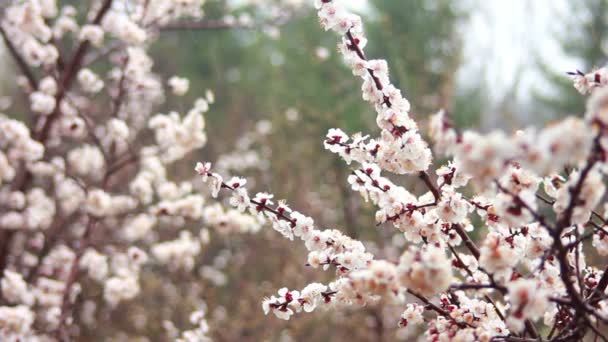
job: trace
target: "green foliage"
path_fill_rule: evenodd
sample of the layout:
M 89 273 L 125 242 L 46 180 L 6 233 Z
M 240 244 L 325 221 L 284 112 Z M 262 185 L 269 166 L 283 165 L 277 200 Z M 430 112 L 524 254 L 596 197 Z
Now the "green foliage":
M 391 76 L 395 85 L 401 88 L 413 103 L 415 111 L 425 113 L 435 111 L 440 107 L 452 107 L 454 98 L 453 93 L 455 73 L 461 63 L 461 39 L 456 28 L 458 22 L 464 18 L 465 13 L 458 9 L 454 1 L 444 0 L 414 1 L 373 0 L 371 3 L 378 19 L 374 22 L 368 21 L 368 34 L 370 38 L 370 46 L 368 50 L 375 56 L 382 56 L 387 59 L 391 68 Z

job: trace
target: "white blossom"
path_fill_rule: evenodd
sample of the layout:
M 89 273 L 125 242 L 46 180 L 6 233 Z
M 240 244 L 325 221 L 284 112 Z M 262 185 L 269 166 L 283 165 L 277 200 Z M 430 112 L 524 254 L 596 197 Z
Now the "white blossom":
M 40 92 L 34 92 L 30 94 L 31 110 L 41 115 L 50 115 L 54 110 L 56 106 L 56 100 L 54 96 L 50 95 Z
M 104 36 L 104 31 L 100 26 L 96 25 L 84 25 L 80 30 L 79 35 L 79 39 L 83 41 L 89 41 L 93 45 L 99 48 L 102 44 Z
M 20 274 L 9 270 L 6 270 L 0 282 L 0 286 L 2 291 L 2 295 L 5 300 L 13 304 L 22 304 L 27 306 L 31 306 L 34 302 L 34 296 L 31 290 L 26 282 Z
M 189 81 L 187 78 L 183 78 L 175 76 L 172 76 L 168 81 L 168 83 L 171 88 L 173 93 L 177 96 L 181 96 L 185 95 L 188 91 L 189 87 Z
M 546 292 L 539 288 L 538 284 L 534 280 L 524 279 L 518 279 L 508 284 L 509 299 L 511 306 L 511 310 L 508 323 L 515 331 L 519 331 L 523 330 L 524 322 L 525 319 L 537 319 L 543 316 L 548 307 L 548 301 Z
M 94 73 L 89 69 L 83 69 L 79 71 L 77 78 L 80 84 L 84 91 L 92 93 L 97 93 L 103 88 L 104 82 Z
M 423 295 L 433 295 L 447 289 L 451 283 L 452 279 L 452 272 L 450 263 L 445 254 L 441 249 L 430 245 L 422 248 L 411 247 L 401 256 L 397 270 L 397 276 L 401 284 L 407 288 L 417 292 Z

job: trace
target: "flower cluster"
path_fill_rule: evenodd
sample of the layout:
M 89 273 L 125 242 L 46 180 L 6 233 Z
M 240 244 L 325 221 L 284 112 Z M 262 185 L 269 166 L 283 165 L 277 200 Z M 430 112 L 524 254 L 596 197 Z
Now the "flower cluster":
M 508 323 L 512 330 L 517 331 L 523 331 L 525 319 L 536 319 L 542 317 L 546 311 L 549 305 L 547 295 L 542 288 L 540 290 L 538 285 L 534 280 L 526 279 L 518 279 L 508 284 L 508 290 L 511 309 L 511 314 L 509 318 Z
M 430 296 L 446 291 L 452 282 L 451 268 L 451 264 L 445 255 L 444 251 L 432 245 L 428 245 L 421 249 L 416 248 L 412 246 L 402 255 L 399 262 L 400 266 L 397 271 L 397 275 L 401 283 L 407 288 L 425 296 Z
M 586 74 L 579 70 L 577 70 L 574 72 L 568 72 L 573 82 L 574 87 L 582 94 L 587 94 L 591 92 L 597 88 L 603 88 L 608 82 L 608 70 L 605 66 L 594 70 Z
M 354 240 L 337 230 L 328 229 L 322 230 L 315 228 L 313 219 L 298 212 L 292 211 L 284 201 L 280 201 L 275 205 L 273 200 L 274 196 L 266 193 L 257 193 L 252 199 L 244 186 L 246 181 L 235 176 L 226 182 L 218 173 L 211 173 L 211 163 L 198 163 L 195 169 L 209 185 L 216 196 L 221 188 L 231 189 L 232 193 L 229 203 L 242 212 L 248 212 L 256 217 L 262 222 L 269 222 L 275 230 L 291 241 L 295 238 L 301 239 L 309 252 L 308 259 L 309 265 L 316 268 L 322 266 L 325 270 L 332 265 L 338 267 L 339 271 L 345 274 L 365 267 L 372 257 L 365 249 L 361 242 Z
M 146 49 L 159 35 L 155 33 L 178 20 L 202 20 L 204 1 L 137 1 L 125 3 L 111 0 L 91 1 L 88 13 L 78 13 L 76 7 L 51 0 L 9 1 L 2 9 L 0 28 L 7 51 L 15 60 L 21 74 L 17 81 L 32 113 L 22 122 L 0 113 L 0 341 L 25 341 L 72 340 L 82 331 L 80 325 L 106 315 L 122 303 L 133 299 L 143 291 L 142 279 L 154 264 L 163 266 L 171 272 L 189 272 L 197 267 L 202 278 L 218 283 L 224 275 L 216 268 L 202 265 L 201 252 L 210 239 L 210 229 L 217 228 L 220 233 L 256 233 L 260 227 L 259 217 L 213 205 L 206 205 L 205 196 L 197 192 L 194 179 L 172 180 L 168 170 L 172 165 L 205 145 L 207 141 L 204 116 L 215 99 L 213 92 L 205 91 L 184 116 L 174 110 L 166 114 L 156 112 L 167 94 L 182 95 L 188 92 L 189 79 L 176 77 L 166 78 L 154 72 L 154 62 Z M 183 334 L 183 341 L 202 341 L 209 330 L 200 312 L 191 319 L 199 328 Z
M 364 33 L 360 17 L 349 12 L 341 6 L 331 1 L 316 1 L 315 6 L 318 10 L 319 19 L 322 27 L 328 30 L 332 30 L 344 36 L 338 48 L 343 57 L 345 62 L 351 69 L 354 75 L 361 77 L 362 81 L 362 98 L 373 105 L 377 113 L 376 121 L 381 131 L 380 138 L 368 140 L 368 137 L 355 136 L 349 144 L 349 139 L 342 131 L 334 129 L 329 132 L 325 142 L 326 148 L 340 155 L 348 161 L 353 160 L 360 162 L 372 160 L 379 164 L 383 169 L 399 174 L 408 174 L 426 170 L 432 161 L 431 152 L 427 144 L 422 138 L 418 130 L 417 124 L 409 117 L 410 105 L 408 100 L 403 97 L 400 90 L 390 83 L 387 62 L 383 60 L 367 60 L 363 50 L 368 42 Z M 353 152 L 358 147 L 367 148 L 368 153 Z
M 602 336 L 596 325 L 608 322 L 604 312 L 608 274 L 586 260 L 587 239 L 593 238 L 593 245 L 603 256 L 608 249 L 605 213 L 598 212 L 605 194 L 604 175 L 606 166 L 608 94 L 602 87 L 605 82 L 604 68 L 587 75 L 579 72 L 573 75 L 576 87 L 584 93 L 592 92 L 585 119 L 568 118 L 541 129 L 522 129 L 511 135 L 498 131 L 484 134 L 456 129 L 443 110 L 431 118 L 429 131 L 437 156 L 451 158 L 446 164 L 435 167 L 436 181 L 432 179 L 431 150 L 419 133 L 417 123 L 409 116 L 410 104 L 390 82 L 386 61 L 366 59 L 363 49 L 367 42 L 360 18 L 332 0 L 315 0 L 321 27 L 342 34 L 339 50 L 353 74 L 362 78 L 363 99 L 373 104 L 381 137 L 375 139 L 363 134 L 348 135 L 338 128 L 330 129 L 324 140 L 325 148 L 339 155 L 349 164 L 356 163 L 347 180 L 353 190 L 377 207 L 376 218 L 378 225 L 390 223 L 402 233 L 409 244 L 399 260 L 377 259 L 365 248 L 365 243 L 348 238 L 338 230 L 315 229 L 313 219 L 291 209 L 282 201 L 275 203 L 273 194 L 259 193 L 251 197 L 242 178 L 224 179 L 220 174 L 212 172 L 210 163 L 197 163 L 196 170 L 216 198 L 223 188 L 231 193 L 230 204 L 270 222 L 273 228 L 288 239 L 300 238 L 309 252 L 306 265 L 336 270 L 337 279 L 327 284 L 313 283 L 300 290 L 282 289 L 261 303 L 264 311 L 286 320 L 299 311 L 309 312 L 320 306 L 367 305 L 379 300 L 403 306 L 401 318 L 396 320 L 401 327 L 426 323 L 425 337 L 432 341 L 496 341 L 579 340 L 589 333 Z M 427 191 L 418 195 L 386 177 L 385 173 L 416 175 Z M 538 329 L 541 324 L 549 327 L 547 337 Z M 424 314 L 425 310 L 434 312 L 433 316 Z

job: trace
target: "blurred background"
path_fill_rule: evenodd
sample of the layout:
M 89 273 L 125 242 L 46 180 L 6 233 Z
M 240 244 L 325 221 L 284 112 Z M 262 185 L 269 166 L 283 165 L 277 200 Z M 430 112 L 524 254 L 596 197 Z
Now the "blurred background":
M 359 131 L 376 135 L 375 112 L 361 98 L 359 79 L 352 76 L 336 51 L 337 37 L 320 29 L 315 10 L 303 1 L 288 0 L 291 10 L 284 21 L 270 24 L 265 21 L 268 0 L 248 1 L 209 1 L 205 6 L 206 19 L 221 19 L 229 11 L 236 20 L 252 22 L 252 28 L 178 28 L 162 31 L 151 49 L 155 72 L 167 77 L 174 75 L 190 78 L 190 91 L 184 98 L 169 97 L 157 112 L 187 111 L 191 103 L 211 88 L 217 101 L 206 116 L 209 143 L 172 171 L 174 180 L 191 173 L 195 161 L 224 159 L 227 171 L 248 176 L 250 187 L 275 194 L 275 199 L 287 199 L 293 209 L 310 214 L 320 227 L 336 228 L 362 240 L 377 256 L 397 260 L 404 241 L 391 227 L 376 227 L 372 208 L 348 188 L 346 178 L 351 170 L 338 157 L 325 151 L 322 142 L 328 128 L 339 127 L 351 134 Z M 608 29 L 608 0 L 346 0 L 363 18 L 370 43 L 366 49 L 368 57 L 388 59 L 391 78 L 412 103 L 412 114 L 424 128 L 426 117 L 443 107 L 451 113 L 458 127 L 512 130 L 527 124 L 546 123 L 570 114 L 583 114 L 585 104 L 570 82 L 565 72 L 604 66 Z M 211 241 L 200 256 L 198 273 L 167 276 L 154 266 L 144 274 L 142 296 L 123 305 L 85 330 L 83 340 L 171 340 L 171 330 L 188 328 L 188 314 L 199 305 L 207 306 L 212 337 L 217 341 L 392 340 L 396 337 L 406 338 L 415 332 L 396 329 L 399 308 L 381 304 L 370 308 L 295 315 L 288 323 L 262 313 L 261 300 L 283 286 L 298 289 L 313 281 L 328 281 L 333 274 L 307 268 L 304 247 L 284 239 L 267 226 L 256 234 L 233 234 L 212 231 Z M 16 90 L 14 68 L 5 49 L 0 51 L 2 107 Z M 255 168 L 230 168 L 230 154 L 253 150 Z M 28 110 L 23 104 L 13 103 L 7 114 L 18 117 Z M 424 189 L 414 182 L 409 187 L 420 195 Z

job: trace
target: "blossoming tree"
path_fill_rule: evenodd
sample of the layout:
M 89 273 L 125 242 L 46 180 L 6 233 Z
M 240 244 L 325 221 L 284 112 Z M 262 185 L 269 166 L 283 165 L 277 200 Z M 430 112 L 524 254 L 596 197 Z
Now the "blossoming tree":
M 338 48 L 354 75 L 362 78 L 362 97 L 376 110 L 379 135 L 347 134 L 339 129 L 331 129 L 323 141 L 326 149 L 342 158 L 352 168 L 347 180 L 351 188 L 376 207 L 376 225 L 395 227 L 408 243 L 399 259 L 380 259 L 361 242 L 336 229 L 320 229 L 313 219 L 262 191 L 250 197 L 245 178 L 225 176 L 242 166 L 239 157 L 225 156 L 213 169 L 210 162 L 197 163 L 194 179 L 172 180 L 167 168 L 206 144 L 204 115 L 214 101 L 213 92 L 206 92 L 183 117 L 176 112 L 152 114 L 165 98 L 165 83 L 174 97 L 188 93 L 189 80 L 179 77 L 162 78 L 152 72 L 153 62 L 145 50 L 163 28 L 177 29 L 186 18 L 188 28 L 213 28 L 234 25 L 235 21 L 209 22 L 201 21 L 203 0 L 177 1 L 93 1 L 82 24 L 74 6 L 58 7 L 53 0 L 12 1 L 2 12 L 0 35 L 23 76 L 17 79 L 33 114 L 25 122 L 0 114 L 0 340 L 70 340 L 76 337 L 80 323 L 94 322 L 99 309 L 110 310 L 140 294 L 140 275 L 148 264 L 162 264 L 169 272 L 192 271 L 210 231 L 195 224 L 204 219 L 207 227 L 229 232 L 256 232 L 267 222 L 286 240 L 300 240 L 308 252 L 306 266 L 335 272 L 335 279 L 328 283 L 310 283 L 298 290 L 282 289 L 262 301 L 261 310 L 283 319 L 319 309 L 357 308 L 381 301 L 402 307 L 402 315 L 394 317 L 394 325 L 408 328 L 423 325 L 426 339 L 441 341 L 573 341 L 589 335 L 606 340 L 602 332 L 608 322 L 606 265 L 593 256 L 608 256 L 608 232 L 603 204 L 608 122 L 608 69 L 571 73 L 576 89 L 590 96 L 584 118 L 571 117 L 544 128 L 483 134 L 454 128 L 448 115 L 441 111 L 431 119 L 428 137 L 423 136 L 411 114 L 409 102 L 390 81 L 387 61 L 367 58 L 364 49 L 367 43 L 361 19 L 333 0 L 314 0 L 321 26 L 342 36 Z M 195 328 L 172 336 L 185 341 L 206 341 L 208 330 L 204 309 L 190 315 Z M 208 184 L 212 197 L 227 191 L 232 210 L 216 204 L 207 205 L 195 182 L 201 180 Z M 426 187 L 426 193 L 414 193 L 385 176 L 389 173 L 414 177 Z M 249 25 L 248 19 L 235 23 Z M 163 229 L 174 234 L 159 234 Z
M 341 230 L 317 228 L 311 217 L 291 209 L 283 200 L 275 203 L 273 194 L 261 193 L 250 196 L 242 178 L 225 179 L 206 162 L 197 164 L 195 169 L 216 196 L 223 190 L 230 194 L 229 204 L 268 222 L 286 239 L 302 241 L 308 251 L 307 266 L 335 271 L 337 277 L 330 284 L 311 283 L 298 290 L 280 289 L 277 294 L 263 300 L 262 310 L 287 320 L 295 314 L 325 308 L 364 306 L 380 300 L 391 301 L 403 306 L 403 315 L 393 320 L 401 326 L 425 325 L 425 337 L 434 341 L 577 341 L 588 335 L 607 340 L 602 331 L 608 320 L 606 297 L 608 278 L 605 263 L 593 263 L 592 254 L 608 255 L 608 235 L 603 205 L 608 123 L 608 69 L 600 69 L 587 74 L 576 72 L 571 74 L 580 93 L 591 93 L 584 119 L 571 117 L 541 129 L 527 128 L 510 135 L 497 131 L 486 134 L 458 130 L 442 110 L 431 118 L 429 133 L 434 145 L 428 144 L 410 114 L 410 103 L 390 81 L 386 61 L 367 58 L 364 51 L 367 42 L 360 17 L 346 10 L 337 0 L 315 0 L 321 26 L 342 36 L 338 48 L 354 75 L 362 78 L 362 96 L 376 110 L 379 137 L 359 134 L 348 135 L 339 129 L 330 129 L 324 141 L 325 148 L 341 157 L 353 169 L 347 180 L 353 190 L 377 207 L 375 219 L 378 225 L 390 225 L 402 233 L 409 244 L 398 260 L 380 260 L 367 251 L 363 243 L 346 236 Z M 412 175 L 426 186 L 427 193 L 414 194 L 382 174 Z
M 154 114 L 167 95 L 181 97 L 189 91 L 189 79 L 175 76 L 165 79 L 153 73 L 153 61 L 146 50 L 164 29 L 211 29 L 253 25 L 250 17 L 226 17 L 221 20 L 206 20 L 202 11 L 204 0 L 184 1 L 91 1 L 87 12 L 81 17 L 76 7 L 69 5 L 59 7 L 54 0 L 10 1 L 1 11 L 0 32 L 5 46 L 21 74 L 17 81 L 30 108 L 31 116 L 22 121 L 0 113 L 0 341 L 71 340 L 77 336 L 81 325 L 94 323 L 101 312 L 114 310 L 119 303 L 133 299 L 141 292 L 140 279 L 143 268 L 151 264 L 164 265 L 168 272 L 191 272 L 197 268 L 202 246 L 209 241 L 209 227 L 225 233 L 256 232 L 260 227 L 258 218 L 217 204 L 205 205 L 205 197 L 196 190 L 192 179 L 171 180 L 169 167 L 207 144 L 204 115 L 214 101 L 214 93 L 206 90 L 183 117 L 176 112 Z M 208 329 L 202 307 L 190 316 L 195 328 L 180 335 L 187 341 L 206 341 Z M 249 154 L 249 164 L 235 166 L 229 154 L 218 161 L 223 169 L 257 167 L 256 152 L 240 149 Z M 203 277 L 212 278 L 220 272 L 209 266 L 202 269 Z M 284 20 L 283 12 L 279 11 L 270 20 Z

